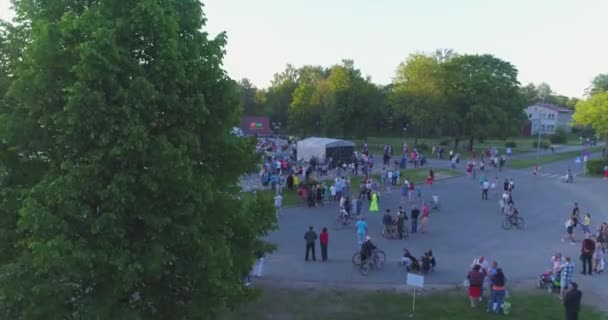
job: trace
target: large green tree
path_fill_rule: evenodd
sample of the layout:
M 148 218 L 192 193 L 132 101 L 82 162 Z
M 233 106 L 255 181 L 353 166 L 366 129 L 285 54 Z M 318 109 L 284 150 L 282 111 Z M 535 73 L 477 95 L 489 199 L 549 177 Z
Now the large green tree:
M 608 73 L 603 73 L 605 74 L 600 74 L 595 77 L 592 81 L 591 85 L 587 90 L 586 95 L 591 96 L 598 93 L 608 91 Z
M 393 82 L 393 86 L 390 95 L 391 105 L 395 109 L 397 117 L 402 119 L 410 125 L 410 131 L 415 135 L 416 139 L 436 127 L 441 118 L 441 105 L 443 94 L 441 87 L 442 71 L 439 60 L 432 56 L 423 54 L 411 54 L 407 60 L 399 65 Z
M 243 110 L 243 114 L 249 116 L 255 116 L 263 114 L 264 102 L 265 98 L 255 86 L 251 83 L 249 79 L 243 77 L 237 84 L 237 90 L 239 97 L 240 104 Z
M 449 60 L 442 65 L 444 74 L 442 87 L 445 91 L 446 103 L 448 107 L 446 113 L 456 135 L 457 140 L 462 137 L 469 137 L 469 147 L 472 148 L 476 138 L 495 137 L 506 137 L 517 133 L 522 124 L 524 107 L 517 78 L 518 71 L 512 64 L 490 55 L 462 55 Z
M 255 168 L 251 142 L 228 134 L 240 116 L 235 84 L 221 68 L 226 36 L 208 37 L 201 3 L 197 0 L 90 1 L 86 0 L 58 1 L 14 0 L 19 25 L 28 32 L 26 38 L 2 35 L 0 76 L 8 91 L 0 103 L 0 207 L 2 235 L 0 249 L 0 319 L 203 319 L 252 295 L 241 283 L 241 277 L 254 262 L 254 252 L 267 247 L 260 239 L 275 223 L 268 199 L 256 197 L 239 200 L 238 176 Z
M 284 128 L 288 122 L 288 111 L 292 101 L 294 92 L 298 85 L 298 71 L 291 65 L 287 65 L 286 69 L 282 72 L 275 74 L 270 87 L 264 91 L 264 97 L 258 100 L 264 102 L 264 113 L 269 117 L 272 122 L 281 123 Z
M 604 91 L 595 94 L 585 100 L 580 101 L 576 106 L 574 115 L 573 116 L 573 122 L 578 125 L 586 126 L 590 126 L 608 142 L 608 91 Z

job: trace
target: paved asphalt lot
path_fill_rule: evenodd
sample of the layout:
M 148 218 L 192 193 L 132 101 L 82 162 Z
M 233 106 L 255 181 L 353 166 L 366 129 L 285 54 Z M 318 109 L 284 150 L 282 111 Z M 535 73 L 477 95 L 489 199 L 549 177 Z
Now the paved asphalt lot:
M 369 276 L 362 276 L 350 261 L 357 248 L 355 230 L 332 230 L 332 222 L 337 214 L 337 205 L 333 203 L 321 208 L 307 208 L 301 207 L 285 209 L 280 221 L 280 229 L 267 236 L 269 240 L 279 245 L 278 250 L 266 258 L 264 278 L 284 281 L 301 281 L 343 283 L 357 283 L 400 286 L 404 283 L 405 273 L 398 265 L 404 246 L 418 256 L 426 249 L 432 249 L 438 264 L 436 271 L 425 278 L 427 284 L 446 285 L 461 284 L 473 259 L 481 254 L 490 260 L 497 260 L 511 282 L 532 280 L 551 267 L 550 258 L 556 251 L 571 256 L 576 266 L 575 278 L 584 290 L 593 292 L 603 299 L 608 298 L 607 274 L 590 276 L 580 275 L 581 263 L 579 259 L 580 244 L 562 243 L 560 239 L 564 233 L 564 223 L 570 213 L 573 202 L 578 202 L 582 213 L 591 212 L 593 231 L 601 221 L 608 221 L 608 180 L 576 177 L 573 184 L 562 183 L 558 177 L 565 174 L 567 166 L 574 166 L 574 159 L 544 165 L 539 176 L 533 176 L 530 170 L 516 170 L 490 171 L 485 174 L 490 180 L 498 176 L 500 191 L 505 177 L 513 178 L 515 182 L 514 200 L 526 223 L 526 229 L 502 230 L 501 225 L 503 217 L 499 212 L 498 199 L 490 194 L 490 200 L 481 200 L 479 180 L 466 176 L 440 181 L 430 187 L 423 187 L 422 196 L 428 200 L 434 194 L 440 195 L 442 206 L 441 212 L 431 211 L 428 234 L 411 234 L 406 240 L 388 240 L 381 237 L 382 226 L 381 222 L 383 211 L 389 207 L 393 213 L 399 206 L 400 196 L 397 190 L 382 194 L 379 213 L 369 213 L 364 203 L 363 213 L 369 225 L 369 232 L 377 246 L 387 253 L 387 262 L 382 270 L 370 272 Z M 304 241 L 303 236 L 309 225 L 313 225 L 318 233 L 324 225 L 328 227 L 330 233 L 329 262 L 320 262 L 320 249 L 317 242 L 317 262 L 304 262 Z M 577 240 L 581 235 L 581 230 L 577 229 Z

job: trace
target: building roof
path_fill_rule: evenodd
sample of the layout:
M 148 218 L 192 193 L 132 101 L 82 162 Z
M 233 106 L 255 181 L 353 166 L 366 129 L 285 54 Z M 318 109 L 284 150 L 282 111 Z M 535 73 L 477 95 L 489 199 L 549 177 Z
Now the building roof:
M 335 147 L 350 146 L 354 147 L 356 145 L 355 144 L 349 141 L 336 139 L 316 137 L 311 137 L 298 141 L 298 144 L 307 145 L 323 145 L 327 147 Z
M 562 107 L 547 103 L 537 103 L 532 106 L 536 106 L 543 107 L 550 110 L 563 113 L 573 113 L 573 110 Z

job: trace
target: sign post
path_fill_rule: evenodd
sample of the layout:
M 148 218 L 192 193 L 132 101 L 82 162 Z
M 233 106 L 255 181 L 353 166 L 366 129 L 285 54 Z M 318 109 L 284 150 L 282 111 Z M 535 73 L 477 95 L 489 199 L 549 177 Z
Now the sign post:
M 414 287 L 413 301 L 412 308 L 412 314 L 410 314 L 410 317 L 413 317 L 415 312 L 415 304 L 416 292 L 416 288 L 423 288 L 424 284 L 424 276 L 419 275 L 411 273 L 407 273 L 406 280 L 406 285 Z

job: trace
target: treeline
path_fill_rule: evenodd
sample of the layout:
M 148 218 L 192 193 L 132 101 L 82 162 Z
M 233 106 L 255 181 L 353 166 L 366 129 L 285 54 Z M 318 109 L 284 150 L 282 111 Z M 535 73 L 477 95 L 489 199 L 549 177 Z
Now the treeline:
M 503 138 L 519 134 L 524 118 L 522 109 L 540 100 L 571 108 L 577 103 L 578 99 L 554 94 L 547 84 L 521 86 L 518 80 L 518 71 L 511 63 L 490 55 L 458 54 L 450 50 L 438 50 L 432 53 L 417 53 L 411 55 L 397 67 L 393 82 L 387 85 L 376 85 L 357 68 L 352 60 L 345 60 L 328 68 L 320 66 L 304 66 L 298 69 L 288 64 L 285 70 L 275 75 L 270 87 L 265 89 L 256 89 L 247 78 L 238 82 L 238 90 L 244 115 L 266 115 L 274 124 L 280 124 L 280 132 L 303 135 L 320 134 L 325 135 L 364 138 L 373 135 L 403 134 L 406 129 L 409 136 L 449 135 L 470 140 L 491 137 Z

